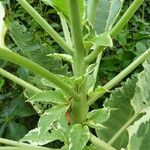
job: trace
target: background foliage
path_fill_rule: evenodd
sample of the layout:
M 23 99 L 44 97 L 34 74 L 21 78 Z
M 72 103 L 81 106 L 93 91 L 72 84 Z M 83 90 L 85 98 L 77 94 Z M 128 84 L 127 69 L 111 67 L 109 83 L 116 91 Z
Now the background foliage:
M 17 4 L 15 0 L 8 0 L 4 2 L 7 9 L 7 14 L 6 18 L 9 29 L 9 32 L 6 37 L 6 45 L 14 51 L 19 53 L 24 56 L 36 62 L 51 71 L 55 73 L 71 76 L 70 67 L 68 63 L 59 59 L 54 59 L 46 55 L 56 52 L 61 52 L 63 51 L 41 28 L 28 14 L 21 6 Z M 137 12 L 124 29 L 118 36 L 114 47 L 109 49 L 104 52 L 100 67 L 97 83 L 103 85 L 111 79 L 127 66 L 150 46 L 150 27 L 148 21 L 149 21 L 150 9 L 149 11 L 150 2 L 147 0 L 141 8 Z M 24 103 L 27 97 L 32 94 L 30 91 L 24 91 L 21 87 L 2 77 L 0 79 L 0 89 L 1 87 L 0 96 L 0 136 L 6 138 L 17 140 L 24 136 L 28 131 L 36 127 L 39 116 L 28 103 Z M 42 89 L 50 89 L 53 87 L 45 86 L 47 81 L 43 81 L 39 76 L 32 73 L 28 70 L 24 68 L 13 65 L 5 61 L 1 61 L 0 66 L 5 69 L 25 80 Z M 54 9 L 46 5 L 39 0 L 30 0 L 30 2 L 34 7 L 52 26 L 61 35 L 63 34 L 59 19 Z M 131 2 L 127 0 L 121 13 L 122 14 L 128 7 Z M 95 108 L 100 108 L 102 105 L 98 102 L 91 107 Z M 132 74 L 139 72 L 142 68 L 140 65 Z M 127 89 L 128 85 L 124 84 L 123 88 Z M 38 107 L 51 107 L 49 106 L 40 106 L 40 103 Z M 132 84 L 130 80 L 127 84 Z M 111 98 L 113 102 L 113 97 L 111 97 Z M 133 83 L 133 88 L 135 85 Z

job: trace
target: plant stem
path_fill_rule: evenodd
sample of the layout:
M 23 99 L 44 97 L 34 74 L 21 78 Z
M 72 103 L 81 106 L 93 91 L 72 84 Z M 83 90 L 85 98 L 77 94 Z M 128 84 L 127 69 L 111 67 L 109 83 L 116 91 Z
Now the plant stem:
M 120 131 L 117 131 L 117 132 L 108 142 L 109 145 L 112 145 L 118 138 L 127 128 L 133 121 L 137 118 L 138 114 L 133 115 L 130 119 L 131 120 L 129 120 L 125 123 L 121 129 L 118 130 Z
M 14 141 L 2 138 L 0 138 L 0 143 L 7 145 L 15 146 L 18 147 L 22 147 L 27 149 L 31 149 L 31 150 L 33 149 L 36 150 L 34 149 L 39 150 L 52 150 L 52 149 L 44 147 L 34 146 L 29 144 L 21 143 Z
M 60 15 L 60 18 L 63 30 L 65 39 L 67 44 L 71 47 L 72 47 L 72 43 L 70 33 L 66 20 Z
M 48 80 L 60 88 L 69 95 L 76 100 L 78 100 L 80 97 L 70 86 L 65 83 L 56 75 L 52 73 L 46 69 L 37 64 L 32 61 L 27 59 L 28 58 L 24 58 L 24 57 L 17 54 L 7 49 L 0 48 L 0 56 L 1 58 L 14 63 L 27 68 L 32 71 L 40 75 Z
M 85 53 L 83 41 L 82 28 L 80 15 L 79 2 L 78 0 L 69 0 L 70 17 L 71 25 L 71 31 L 73 43 L 74 48 L 73 63 L 73 68 L 74 76 L 77 77 L 83 76 L 86 72 L 86 65 L 84 60 L 85 56 Z M 78 123 L 82 123 L 85 119 L 88 112 L 88 108 L 86 94 L 86 78 L 85 81 L 82 86 L 78 92 L 79 93 L 81 97 L 77 102 L 75 101 L 72 102 L 72 111 L 71 115 L 73 124 Z
M 92 92 L 94 90 L 95 86 L 98 73 L 101 59 L 102 55 L 102 53 L 100 53 L 97 58 L 96 61 L 96 66 L 94 67 L 93 76 L 95 80 L 93 85 L 89 90 L 88 92 Z
M 89 20 L 91 24 L 94 24 L 95 17 L 97 9 L 97 7 L 99 0 L 88 0 L 87 5 L 87 19 Z
M 85 57 L 85 62 L 88 64 L 92 61 L 103 51 L 104 51 L 105 47 L 101 46 L 99 46 L 95 48 L 94 51 L 92 51 L 89 55 Z
M 81 25 L 81 21 L 79 7 L 78 0 L 69 0 L 70 15 L 71 25 L 71 30 L 73 42 L 74 50 L 74 58 L 73 56 L 74 62 L 74 75 L 77 77 L 79 77 L 85 74 L 86 70 L 86 66 L 84 61 L 85 53 L 83 42 L 83 38 Z
M 57 42 L 68 54 L 72 54 L 72 50 L 71 47 L 70 48 L 67 44 L 59 34 L 46 22 L 39 14 L 26 0 L 18 0 L 18 1 L 26 11 L 30 14 L 43 29 Z
M 36 93 L 41 92 L 43 91 L 34 86 L 23 80 L 8 72 L 1 68 L 0 69 L 0 74 L 5 77 L 9 79 L 23 87 L 28 89 Z
M 96 147 L 97 148 L 100 150 L 117 150 L 111 146 L 103 141 L 97 138 L 97 137 L 92 134 L 91 133 L 90 140 Z
M 136 11 L 144 1 L 145 0 L 134 0 L 130 6 L 118 22 L 113 28 L 110 33 L 111 37 L 114 38 L 117 36 L 117 35 L 123 28 L 128 22 L 132 16 L 133 16 Z
M 113 38 L 117 37 L 116 36 L 123 28 L 128 22 L 134 14 L 136 11 L 140 6 L 143 2 L 145 0 L 134 0 L 134 1 L 127 10 L 118 22 L 113 28 L 110 33 L 111 37 Z M 103 51 L 105 48 L 106 47 L 98 46 L 95 50 L 90 53 L 85 59 L 85 62 L 88 64 L 97 57 L 99 53 Z
M 150 49 L 149 49 L 142 54 L 133 62 L 126 68 L 121 72 L 114 78 L 109 82 L 105 85 L 103 87 L 108 90 L 109 90 L 117 84 L 125 77 L 130 73 L 139 65 L 149 56 L 150 56 Z M 91 97 L 88 102 L 89 105 L 93 104 L 94 102 L 104 94 L 106 93 L 100 94 L 102 93 L 97 93 Z

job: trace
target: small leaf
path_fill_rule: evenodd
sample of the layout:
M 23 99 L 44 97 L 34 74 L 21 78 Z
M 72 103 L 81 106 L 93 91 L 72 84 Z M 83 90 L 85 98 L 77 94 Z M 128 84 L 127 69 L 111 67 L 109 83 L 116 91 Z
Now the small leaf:
M 73 62 L 72 56 L 65 54 L 53 53 L 55 54 L 48 54 L 47 56 L 53 57 L 53 58 L 57 59 L 61 59 L 70 63 L 74 63 Z
M 99 46 L 108 46 L 112 47 L 113 46 L 113 42 L 109 34 L 107 33 L 103 33 L 105 34 L 101 34 L 93 38 L 91 41 L 94 45 Z
M 58 130 L 53 130 L 51 133 L 47 132 L 42 135 L 42 136 L 38 133 L 40 133 L 40 129 L 38 128 L 36 128 L 28 132 L 28 134 L 26 134 L 21 140 L 20 138 L 20 142 L 28 142 L 33 145 L 44 145 L 50 142 L 52 142 L 56 140 L 59 140 L 64 141 L 64 136 L 63 134 L 60 130 L 56 129 Z
M 63 92 L 56 90 L 54 91 L 47 91 L 35 94 L 35 95 L 28 99 L 30 100 L 27 101 L 32 102 L 44 102 L 48 103 L 47 102 L 51 104 L 67 104 L 67 101 Z
M 93 72 L 96 65 L 97 64 L 92 64 L 88 66 L 86 70 L 86 73 L 87 75 Z
M 65 115 L 66 110 L 67 112 L 68 106 L 60 105 L 61 106 L 56 106 L 51 108 L 44 113 L 40 118 L 38 124 L 38 128 L 40 128 L 40 132 L 39 133 L 41 136 L 47 132 L 51 127 L 52 124 L 57 120 L 58 120 L 61 115 Z
M 82 150 L 88 141 L 90 137 L 90 133 L 88 127 L 86 126 L 82 126 L 81 124 L 77 124 L 73 126 L 70 132 L 69 143 L 69 150 Z
M 88 113 L 87 116 L 87 124 L 92 127 L 94 128 L 103 127 L 102 123 L 108 120 L 108 119 L 110 115 L 110 109 L 108 108 L 103 108 L 105 109 L 100 109 L 94 110 Z

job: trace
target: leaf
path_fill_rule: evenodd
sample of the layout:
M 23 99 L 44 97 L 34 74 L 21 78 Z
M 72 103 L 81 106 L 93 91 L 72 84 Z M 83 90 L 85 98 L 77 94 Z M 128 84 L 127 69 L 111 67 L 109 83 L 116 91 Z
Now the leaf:
M 58 130 L 53 130 L 51 133 L 47 132 L 42 135 L 42 136 L 38 133 L 40 133 L 40 129 L 38 128 L 36 128 L 28 132 L 28 134 L 26 134 L 21 140 L 20 138 L 20 142 L 28 142 L 33 145 L 44 145 L 50 142 L 52 142 L 56 140 L 60 140 L 62 141 L 64 140 L 64 136 L 62 132 L 61 131 L 57 129 Z
M 70 13 L 69 8 L 69 0 L 62 0 L 64 1 L 60 0 L 42 0 L 43 2 L 55 8 L 59 14 L 64 16 L 69 22 L 70 18 L 70 14 L 69 16 Z M 84 0 L 77 0 L 79 1 L 80 11 L 81 15 L 80 13 L 80 18 L 83 19 L 85 8 Z
M 146 115 L 145 115 L 138 120 L 132 125 L 129 127 L 128 128 L 129 137 L 128 150 L 148 150 L 146 149 L 150 147 L 150 141 L 149 143 L 150 135 L 150 111 L 148 108 L 146 111 Z
M 124 0 L 99 0 L 98 6 L 97 9 L 95 21 L 94 26 L 95 30 L 97 34 L 101 34 L 105 32 L 110 31 L 110 30 L 116 19 L 122 7 L 123 1 Z
M 133 125 L 129 126 L 128 130 L 129 134 L 129 140 L 128 149 L 137 150 L 141 150 L 139 149 L 146 150 L 150 145 L 149 140 L 148 140 L 150 136 L 150 89 L 149 85 L 150 81 L 150 65 L 146 60 L 143 65 L 144 69 L 138 76 L 138 80 L 135 94 L 132 100 L 131 99 L 131 103 L 135 111 L 135 116 L 139 117 L 138 116 L 142 113 L 143 115 L 141 118 L 136 121 L 135 122 Z
M 44 67 L 54 73 L 70 76 L 70 74 L 72 73 L 68 72 L 68 66 L 67 64 L 63 65 L 62 62 L 62 60 L 57 60 L 53 58 L 46 56 L 52 52 L 54 53 L 51 46 L 48 42 L 46 44 L 41 38 L 43 37 L 37 37 L 33 31 L 28 30 L 25 26 L 21 24 L 17 21 L 13 21 L 11 24 L 10 29 L 10 34 L 12 38 L 17 46 L 18 47 L 14 49 L 20 50 L 20 54 L 23 55 L 33 61 Z M 34 80 L 34 77 L 31 78 Z M 37 81 L 34 83 L 37 84 Z
M 20 123 L 12 122 L 8 125 L 7 129 L 8 129 L 6 133 L 6 137 L 12 139 L 16 140 L 16 141 L 23 137 L 28 131 L 27 127 Z
M 130 102 L 134 95 L 135 91 L 136 84 L 137 80 L 134 76 L 131 81 L 131 79 L 127 79 L 127 81 L 123 83 L 122 82 L 122 87 L 118 88 L 111 92 L 110 98 L 107 99 L 104 104 L 104 108 L 110 108 L 111 111 L 109 119 L 105 122 L 101 124 L 107 128 L 101 128 L 96 130 L 96 132 L 99 138 L 103 139 L 106 142 L 108 142 L 116 133 L 133 115 L 134 113 L 133 107 L 131 106 Z M 128 141 L 128 135 L 127 131 L 123 131 L 125 132 L 117 139 L 118 140 L 111 145 L 118 149 L 121 148 L 126 148 Z
M 143 65 L 144 69 L 145 70 L 141 72 L 138 76 L 138 81 L 136 85 L 137 85 L 135 94 L 131 102 L 132 105 L 134 109 L 136 114 L 137 114 L 145 112 L 150 105 L 150 86 L 149 88 L 150 80 L 150 65 L 146 60 Z
M 103 123 L 108 120 L 108 119 L 110 115 L 110 109 L 106 108 L 102 109 L 100 109 L 94 110 L 88 113 L 87 116 L 87 124 L 91 127 L 98 129 L 98 128 L 103 126 L 102 123 Z
M 67 101 L 65 96 L 63 92 L 56 90 L 54 91 L 47 91 L 35 94 L 35 95 L 30 98 L 29 98 L 28 102 L 44 102 L 48 103 L 47 102 L 51 104 L 67 104 Z
M 4 47 L 5 49 L 5 41 L 4 41 L 7 28 L 6 27 L 4 20 L 5 14 L 5 10 L 3 5 L 1 1 L 0 4 L 0 47 Z
M 88 127 L 86 126 L 82 126 L 81 124 L 77 124 L 73 126 L 70 132 L 69 143 L 69 150 L 82 150 L 84 146 L 85 146 L 88 141 L 90 137 L 90 133 Z
M 55 106 L 46 111 L 40 118 L 38 124 L 38 128 L 40 128 L 39 136 L 40 134 L 41 136 L 47 132 L 51 127 L 54 122 L 59 119 L 60 116 L 65 115 L 66 110 L 67 112 L 68 106 L 61 105 L 59 106 Z
M 95 46 L 108 46 L 112 47 L 113 46 L 113 42 L 109 34 L 107 33 L 103 33 L 105 34 L 101 34 L 93 38 L 91 41 Z
M 137 42 L 136 45 L 136 50 L 135 54 L 138 56 L 139 56 L 147 50 L 147 48 L 145 44 L 141 42 Z
M 61 59 L 70 63 L 74 63 L 73 62 L 72 56 L 71 56 L 67 54 L 63 54 L 56 53 L 52 54 L 48 54 L 47 56 L 53 57 L 53 58 L 57 59 Z

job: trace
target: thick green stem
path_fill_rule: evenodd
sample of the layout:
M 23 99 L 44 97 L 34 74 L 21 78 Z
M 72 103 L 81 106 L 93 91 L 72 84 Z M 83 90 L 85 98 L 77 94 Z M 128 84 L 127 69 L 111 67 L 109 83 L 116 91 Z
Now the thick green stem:
M 117 150 L 111 146 L 103 141 L 99 139 L 95 136 L 91 134 L 90 139 L 91 142 L 95 145 L 97 149 L 102 150 Z
M 41 92 L 43 91 L 39 89 L 34 86 L 23 80 L 8 72 L 1 68 L 0 69 L 0 74 L 5 77 L 9 79 L 23 87 L 32 91 L 36 93 Z
M 74 75 L 77 77 L 79 77 L 85 74 L 86 70 L 86 66 L 84 61 L 85 53 L 83 42 L 83 37 L 82 32 L 81 21 L 79 7 L 78 0 L 69 0 L 70 15 L 71 25 L 71 30 L 73 42 L 74 50 L 74 58 L 73 56 L 74 62 Z
M 19 147 L 21 148 L 19 149 L 24 148 L 31 150 L 52 150 L 52 149 L 44 147 L 35 146 L 28 144 L 18 142 L 6 139 L 0 138 L 0 143 L 7 145 L 9 145 Z
M 77 77 L 83 76 L 86 72 L 86 65 L 84 60 L 85 56 L 85 52 L 83 42 L 82 28 L 80 15 L 79 2 L 78 0 L 69 0 L 70 15 L 71 25 L 71 32 L 73 41 L 74 51 L 73 59 L 74 63 L 73 64 L 73 68 L 74 76 Z M 81 90 L 78 91 L 81 97 L 82 98 L 77 101 L 78 102 L 74 101 L 72 103 L 72 111 L 71 115 L 73 124 L 77 123 L 81 123 L 85 120 L 88 110 L 87 100 L 86 95 L 86 78 L 85 81 L 82 86 Z
M 18 0 L 18 1 L 27 12 L 31 15 L 44 30 L 58 43 L 67 53 L 72 54 L 72 51 L 71 46 L 70 48 L 67 44 L 59 34 L 46 22 L 33 7 L 25 0 Z
M 85 57 L 85 62 L 88 64 L 92 62 L 103 50 L 104 52 L 105 47 L 99 46 L 95 48 L 94 51 L 92 51 L 89 55 Z
M 113 38 L 117 37 L 116 36 L 123 28 L 128 22 L 134 14 L 136 11 L 144 1 L 145 0 L 134 0 L 133 2 L 121 18 L 118 22 L 113 28 L 110 33 L 111 37 Z M 100 52 L 102 52 L 105 48 L 101 46 L 99 46 L 85 58 L 85 62 L 88 64 L 97 57 Z
M 133 16 L 136 11 L 141 5 L 144 1 L 145 0 L 134 0 L 133 2 L 121 18 L 118 22 L 113 28 L 110 33 L 111 37 L 113 38 L 117 37 L 116 36 L 123 28 L 128 22 L 132 16 Z
M 105 85 L 103 87 L 108 90 L 109 90 L 115 86 L 117 84 L 125 77 L 130 73 L 140 64 L 149 56 L 150 56 L 150 49 L 149 49 L 140 56 L 132 63 L 120 73 L 118 75 Z M 89 98 L 88 104 L 90 105 L 92 104 L 99 98 L 104 94 L 106 93 L 100 94 L 102 93 L 98 93 L 96 92 L 93 96 Z
M 21 56 L 7 49 L 0 48 L 0 58 L 1 58 L 14 63 L 27 68 L 32 71 L 40 75 L 48 80 L 60 88 L 73 98 L 76 100 L 80 99 L 80 97 L 70 86 L 65 83 L 56 75 L 52 73 L 46 69 L 35 63 L 29 60 L 28 59 Z

